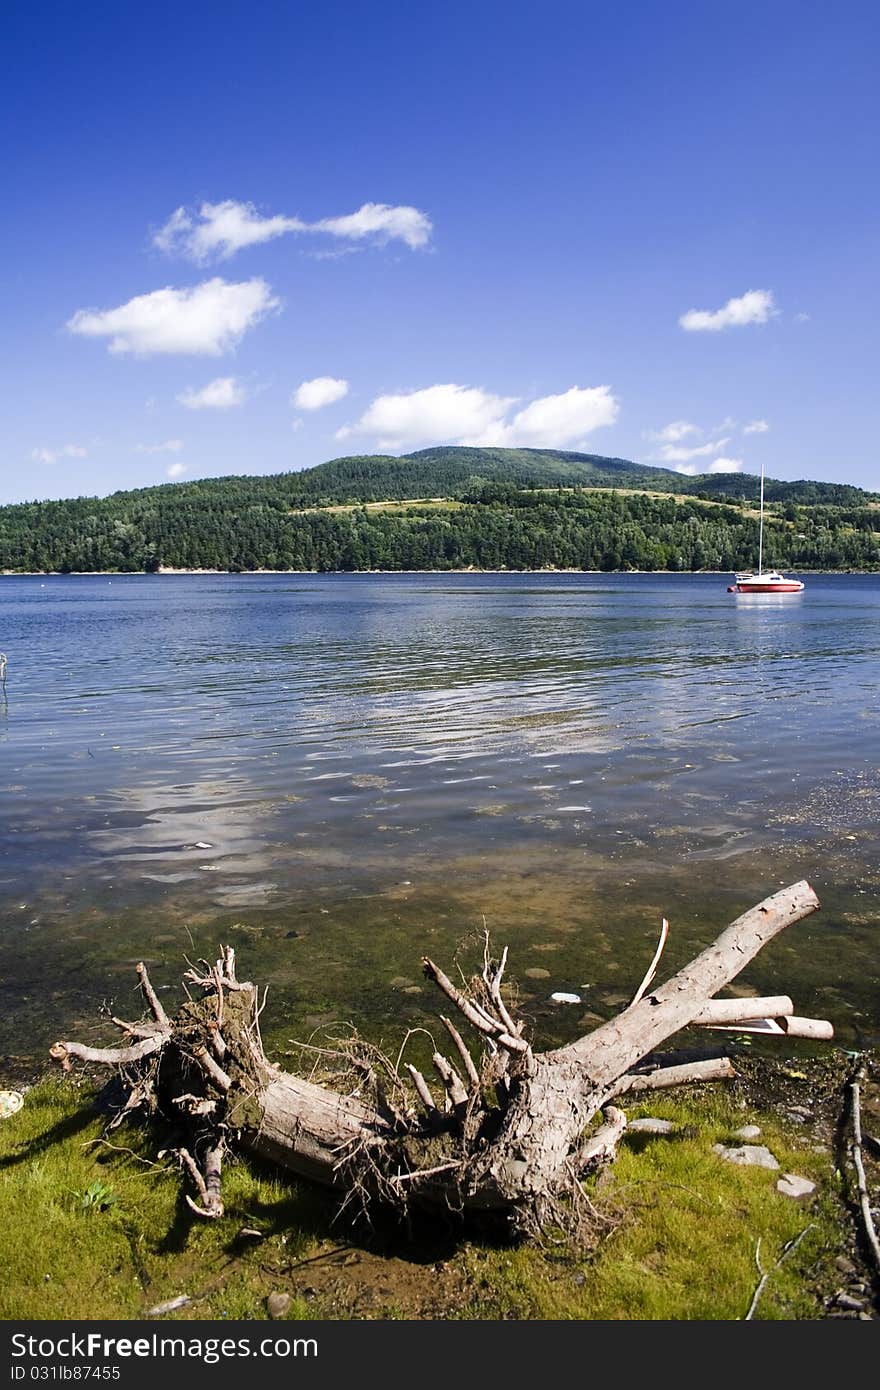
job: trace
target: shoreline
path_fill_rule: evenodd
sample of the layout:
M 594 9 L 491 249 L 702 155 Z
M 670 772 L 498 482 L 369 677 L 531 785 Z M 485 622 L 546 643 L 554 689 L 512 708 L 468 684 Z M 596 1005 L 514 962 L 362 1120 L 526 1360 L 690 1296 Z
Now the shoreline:
M 462 568 L 436 569 L 393 569 L 335 570 L 275 569 L 263 568 L 244 570 L 233 570 L 214 568 L 197 569 L 162 567 L 155 571 L 138 570 L 44 571 L 1 570 L 0 578 L 137 577 L 223 576 L 239 578 L 254 575 L 352 576 L 361 575 L 475 575 L 598 575 L 615 576 L 662 575 L 686 578 L 700 575 L 723 576 L 735 574 L 734 570 L 640 570 L 628 569 L 606 570 L 547 567 L 538 569 L 485 569 L 471 566 Z M 863 570 L 845 569 L 804 569 L 795 572 L 806 575 L 834 575 L 867 577 L 880 574 L 880 569 Z

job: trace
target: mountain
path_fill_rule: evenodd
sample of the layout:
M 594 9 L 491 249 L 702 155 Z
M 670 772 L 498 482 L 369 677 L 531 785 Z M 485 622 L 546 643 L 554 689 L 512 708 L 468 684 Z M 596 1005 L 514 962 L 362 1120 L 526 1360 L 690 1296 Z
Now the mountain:
M 759 479 L 742 473 L 686 476 L 622 459 L 552 450 L 452 448 L 425 449 L 399 458 L 384 455 L 342 457 L 310 469 L 271 476 L 228 476 L 115 493 L 107 497 L 26 503 L 0 508 L 0 572 L 190 569 L 269 570 L 578 569 L 736 569 L 755 562 Z M 766 551 L 780 567 L 880 569 L 880 512 L 873 495 L 843 484 L 767 481 Z
M 431 497 L 459 497 L 485 481 L 501 481 L 519 486 L 564 487 L 639 488 L 690 495 L 704 493 L 711 496 L 759 500 L 759 477 L 746 474 L 708 474 L 690 477 L 665 468 L 639 464 L 626 459 L 556 450 L 441 446 L 401 456 L 367 455 L 342 457 L 303 471 L 254 481 L 277 486 L 287 499 L 300 498 L 314 505 L 363 501 L 398 500 Z M 787 483 L 766 479 L 764 492 L 768 501 L 822 502 L 831 505 L 854 505 L 867 497 L 861 489 L 848 485 L 802 481 Z

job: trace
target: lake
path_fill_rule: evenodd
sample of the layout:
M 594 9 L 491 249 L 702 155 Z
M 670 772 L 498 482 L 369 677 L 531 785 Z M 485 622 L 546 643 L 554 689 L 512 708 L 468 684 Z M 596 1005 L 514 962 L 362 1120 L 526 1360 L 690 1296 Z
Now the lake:
M 58 1036 L 97 1041 L 107 1035 L 99 1009 L 137 1016 L 133 964 L 144 957 L 170 1003 L 186 961 L 234 943 L 244 976 L 269 984 L 264 1033 L 280 1053 L 291 1038 L 325 1039 L 346 1020 L 395 1047 L 408 1025 L 432 1027 L 437 1003 L 420 975 L 422 953 L 467 971 L 481 958 L 483 934 L 510 948 L 510 971 L 540 1043 L 562 1041 L 612 1015 L 634 992 L 653 954 L 662 915 L 672 924 L 660 978 L 681 966 L 736 916 L 781 886 L 808 877 L 823 908 L 769 945 L 738 981 L 750 991 L 793 994 L 797 1013 L 830 1018 L 844 1047 L 878 1041 L 878 885 L 880 874 L 880 576 L 813 575 L 801 596 L 729 596 L 725 575 L 536 574 L 32 576 L 0 577 L 0 649 L 9 657 L 5 697 L 0 693 L 0 1053 L 10 1059 L 40 1056 Z M 581 1005 L 554 1006 L 550 993 L 578 993 Z

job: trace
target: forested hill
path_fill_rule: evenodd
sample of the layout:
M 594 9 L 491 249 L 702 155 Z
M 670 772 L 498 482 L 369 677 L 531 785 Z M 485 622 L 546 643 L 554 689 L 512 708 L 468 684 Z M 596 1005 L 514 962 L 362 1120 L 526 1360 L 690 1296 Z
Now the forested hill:
M 264 477 L 236 477 L 175 486 L 201 489 L 233 484 L 252 491 L 254 501 L 285 502 L 289 505 L 320 505 L 436 497 L 456 498 L 487 481 L 500 481 L 524 487 L 614 487 L 759 500 L 759 478 L 751 474 L 711 474 L 688 477 L 665 468 L 653 467 L 618 458 L 552 450 L 456 447 L 446 445 L 401 456 L 377 455 L 345 456 L 303 471 Z M 766 500 L 852 505 L 866 500 L 864 491 L 849 485 L 806 481 L 786 482 L 765 480 Z
M 239 570 L 314 570 L 508 568 L 732 570 L 756 563 L 758 478 L 740 474 L 686 476 L 617 459 L 558 451 L 436 448 L 402 457 L 361 456 L 338 459 L 308 470 L 266 477 L 238 476 L 173 484 L 95 497 L 0 507 L 0 572 L 153 571 L 164 568 Z M 880 570 L 880 498 L 845 484 L 766 481 L 765 560 L 781 567 Z

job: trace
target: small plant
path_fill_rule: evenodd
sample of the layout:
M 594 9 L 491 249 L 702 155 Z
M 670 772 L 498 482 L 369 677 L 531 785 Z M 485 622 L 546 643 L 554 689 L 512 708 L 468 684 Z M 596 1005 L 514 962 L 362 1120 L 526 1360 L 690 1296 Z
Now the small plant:
M 74 1196 L 78 1199 L 79 1208 L 84 1211 L 93 1212 L 104 1212 L 118 1203 L 119 1197 L 114 1189 L 100 1180 L 94 1180 L 84 1192 L 74 1192 Z

